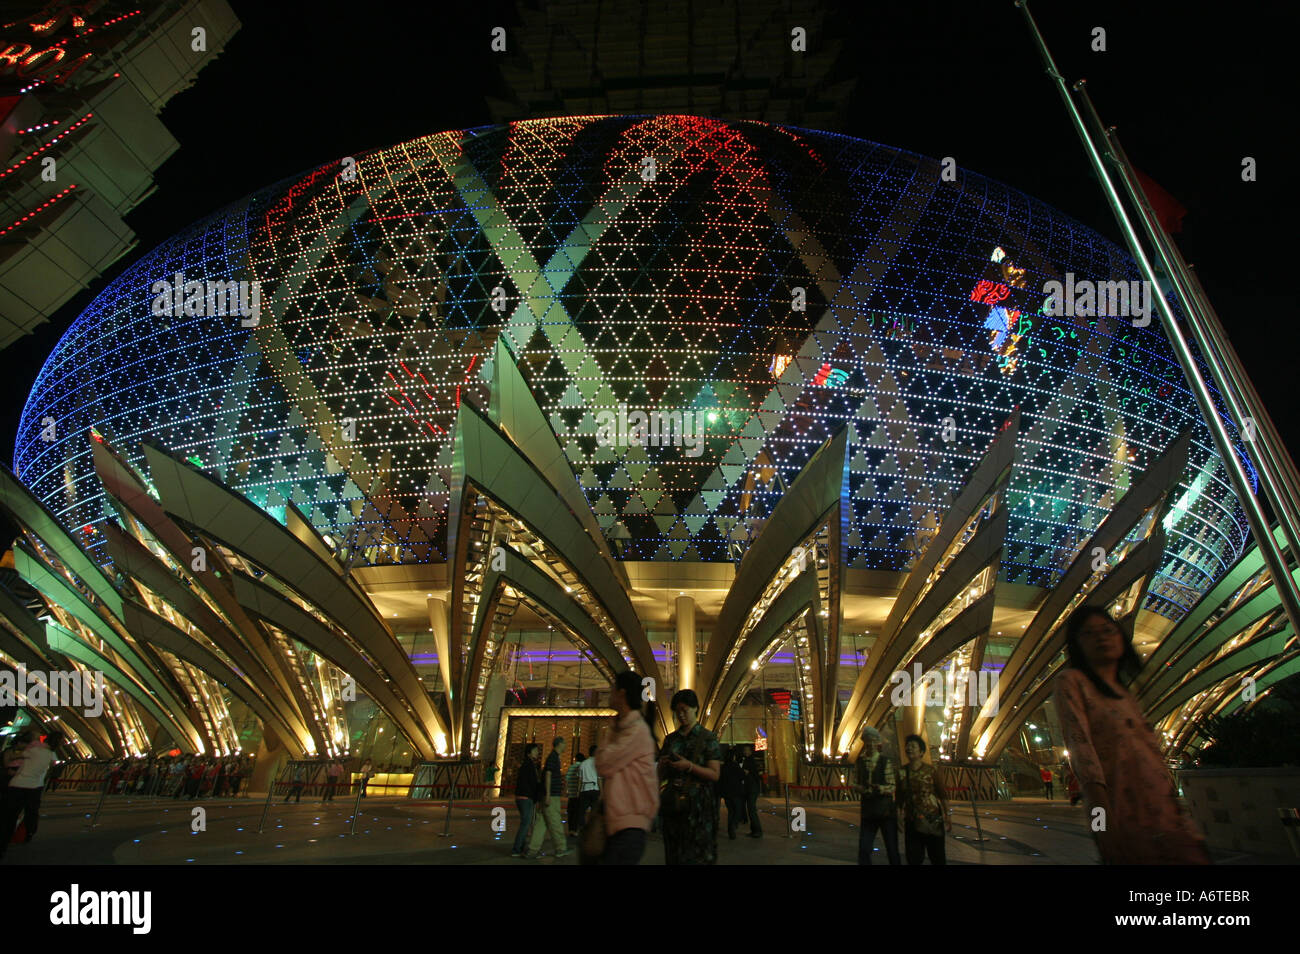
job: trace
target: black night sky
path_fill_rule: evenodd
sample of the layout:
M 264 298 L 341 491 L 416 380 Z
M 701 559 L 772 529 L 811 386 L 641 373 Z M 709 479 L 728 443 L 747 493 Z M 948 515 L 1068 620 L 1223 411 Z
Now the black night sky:
M 483 97 L 496 86 L 496 62 L 488 47 L 491 26 L 518 26 L 513 3 L 494 0 L 463 3 L 300 3 L 229 0 L 243 25 L 221 56 L 161 114 L 181 148 L 157 173 L 158 192 L 128 216 L 140 245 L 36 333 L 7 349 L 0 441 L 10 449 L 24 400 L 45 357 L 75 317 L 111 279 L 149 249 L 194 221 L 264 185 L 323 162 L 442 130 L 492 122 Z M 1236 348 L 1289 445 L 1298 445 L 1291 364 L 1291 241 L 1284 239 L 1290 136 L 1295 85 L 1291 72 L 1291 19 L 1282 5 L 1243 3 L 1229 5 L 1113 2 L 1040 3 L 1033 10 L 1063 73 L 1071 81 L 1085 76 L 1104 120 L 1117 126 L 1131 159 L 1188 209 L 1178 241 L 1188 261 L 1195 264 Z M 845 68 L 857 72 L 858 84 L 846 133 L 935 157 L 954 156 L 961 167 L 1002 181 L 1049 204 L 1115 240 L 1121 239 L 1053 83 L 1046 76 L 1022 15 L 1009 0 L 965 0 L 951 3 L 835 3 Z M 1258 182 L 1244 183 L 1240 175 L 1244 155 L 1258 160 Z M 1107 30 L 1107 53 L 1090 50 L 1093 27 Z

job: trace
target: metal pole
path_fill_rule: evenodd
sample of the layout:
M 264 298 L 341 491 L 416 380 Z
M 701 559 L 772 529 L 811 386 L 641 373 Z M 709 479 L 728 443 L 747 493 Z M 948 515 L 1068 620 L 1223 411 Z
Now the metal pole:
M 1174 349 L 1241 504 L 1245 512 L 1258 547 L 1277 585 L 1278 594 L 1296 631 L 1300 633 L 1300 603 L 1287 566 L 1269 530 L 1268 523 L 1251 488 L 1249 480 L 1197 365 L 1189 343 L 1168 302 L 1162 294 L 1153 296 L 1164 320 L 1169 340 Z M 1025 0 L 1015 0 L 1015 5 L 1022 10 L 1051 77 L 1056 84 L 1118 224 L 1145 280 L 1158 290 L 1159 283 L 1154 269 L 1138 237 L 1099 153 L 1035 22 Z
M 787 781 L 785 784 L 785 821 L 786 833 L 785 837 L 792 838 L 793 834 L 791 827 L 790 785 Z
M 362 794 L 365 790 L 366 780 L 363 772 L 362 777 L 354 802 L 354 807 L 349 834 L 354 836 Z
M 1188 327 L 1207 361 L 1207 366 L 1239 429 L 1247 432 L 1265 494 L 1281 526 L 1293 555 L 1300 554 L 1300 538 L 1297 534 L 1297 498 L 1294 487 L 1289 485 L 1285 454 L 1280 462 L 1274 452 L 1275 433 L 1267 413 L 1260 405 L 1233 349 L 1222 333 L 1222 327 L 1199 286 L 1193 283 L 1180 254 L 1155 215 L 1113 127 L 1105 128 L 1087 92 L 1085 80 L 1079 80 L 1073 87 L 1084 104 L 1095 131 L 1109 146 L 1109 154 L 1147 235 L 1176 291 L 1186 313 Z M 1260 434 L 1251 433 L 1253 425 L 1259 425 Z
M 987 840 L 982 833 L 982 826 L 978 814 L 978 806 L 974 784 L 971 789 L 971 804 L 977 831 L 976 843 L 982 843 Z
M 444 829 L 439 835 L 439 837 L 450 837 L 450 828 L 454 797 L 455 784 L 454 779 L 449 778 L 448 791 L 448 801 L 444 824 Z
M 90 826 L 92 828 L 97 827 L 99 815 L 106 797 L 111 779 L 111 772 L 107 770 L 109 766 L 105 766 L 106 772 L 104 783 Z
M 1268 438 L 1265 448 L 1284 447 L 1283 442 L 1250 379 L 1246 374 L 1235 351 L 1227 340 L 1222 324 L 1208 298 L 1193 266 L 1186 263 L 1176 245 L 1171 244 L 1172 251 L 1207 319 L 1207 328 L 1217 342 L 1221 342 L 1220 351 L 1229 369 L 1239 381 L 1245 399 L 1258 413 L 1256 420 Z M 1300 475 L 1288 453 L 1282 452 L 1277 458 L 1281 480 L 1290 493 L 1295 515 L 1300 516 Z
M 259 822 L 258 830 L 258 834 L 263 833 L 265 822 L 268 815 L 272 797 L 274 793 L 275 780 L 272 777 L 268 782 L 268 791 L 263 813 Z

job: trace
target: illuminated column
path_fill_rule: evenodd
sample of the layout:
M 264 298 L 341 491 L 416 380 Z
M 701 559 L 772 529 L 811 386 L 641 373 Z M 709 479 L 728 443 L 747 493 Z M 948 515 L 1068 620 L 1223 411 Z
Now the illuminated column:
M 257 750 L 252 776 L 247 786 L 249 792 L 269 791 L 281 766 L 290 754 L 273 728 L 269 725 L 264 725 L 263 734 Z
M 696 661 L 697 657 L 696 644 L 695 605 L 693 597 L 680 595 L 676 600 L 676 610 L 675 615 L 676 623 L 678 670 L 677 689 L 694 688 L 696 673 Z
M 914 734 L 925 736 L 925 721 L 928 696 L 932 697 L 941 692 L 943 672 L 925 673 L 908 696 L 909 705 L 899 706 L 895 718 L 895 726 L 897 753 L 901 765 L 906 762 L 905 741 L 907 735 Z M 933 683 L 925 681 L 927 675 L 932 680 L 938 680 L 937 687 L 931 691 Z M 912 675 L 916 670 L 910 670 L 908 674 Z
M 482 723 L 477 750 L 477 757 L 483 759 L 485 763 L 494 761 L 496 756 L 495 750 L 498 743 L 499 724 L 501 712 L 505 701 L 507 686 L 506 677 L 501 672 L 493 671 L 489 678 L 483 710 Z
M 451 672 L 451 660 L 447 606 L 445 600 L 434 598 L 427 598 L 426 604 L 438 656 L 438 663 L 444 688 L 446 692 L 448 714 L 451 720 L 451 740 L 459 740 L 458 700 L 454 696 Z

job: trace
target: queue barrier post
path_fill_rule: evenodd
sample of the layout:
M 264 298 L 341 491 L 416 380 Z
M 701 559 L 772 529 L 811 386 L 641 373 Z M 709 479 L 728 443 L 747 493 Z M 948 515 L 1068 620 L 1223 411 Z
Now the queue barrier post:
M 111 773 L 105 773 L 104 782 L 96 808 L 90 826 L 92 828 L 97 827 L 99 816 L 107 794 L 111 778 Z
M 263 813 L 259 822 L 258 831 L 259 835 L 263 832 L 266 819 L 269 813 L 269 809 L 275 786 L 275 780 L 271 779 L 268 783 L 268 791 Z
M 790 783 L 786 782 L 784 787 L 785 815 L 784 822 L 786 831 L 785 838 L 792 838 L 793 834 L 791 826 Z
M 992 839 L 986 839 L 983 835 L 982 830 L 982 826 L 979 819 L 977 803 L 976 792 L 972 788 L 970 800 L 976 824 L 977 832 L 976 844 L 979 844 Z
M 455 782 L 449 779 L 448 786 L 448 795 L 447 808 L 444 823 L 444 829 L 439 835 L 439 837 L 450 837 L 450 826 L 453 807 L 455 788 Z
M 349 834 L 354 836 L 359 812 L 360 803 L 362 795 L 365 790 L 366 780 L 363 774 L 354 802 L 354 807 Z

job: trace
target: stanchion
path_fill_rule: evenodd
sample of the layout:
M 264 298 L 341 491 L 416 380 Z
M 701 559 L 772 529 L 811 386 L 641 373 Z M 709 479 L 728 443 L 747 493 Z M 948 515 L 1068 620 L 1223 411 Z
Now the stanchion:
M 453 806 L 455 785 L 454 781 L 449 780 L 447 809 L 445 817 L 444 830 L 440 833 L 439 837 L 450 837 L 450 825 Z
M 977 830 L 977 837 L 974 841 L 978 844 L 992 839 L 986 839 L 982 833 L 982 826 L 978 814 L 977 802 L 974 790 L 972 788 L 971 797 L 971 802 Z
M 785 824 L 786 832 L 785 837 L 792 838 L 793 834 L 791 826 L 790 784 L 785 782 Z
M 104 784 L 90 825 L 91 828 L 97 827 L 98 819 L 103 804 L 105 800 L 112 777 L 111 773 L 106 773 Z
M 363 777 L 359 786 L 354 803 L 354 809 L 349 834 L 354 835 L 359 812 L 360 800 L 365 789 L 366 779 Z
M 269 809 L 274 792 L 275 781 L 272 779 L 268 781 L 268 791 L 263 813 L 258 828 L 258 832 L 260 835 L 263 831 L 266 819 L 269 812 Z

